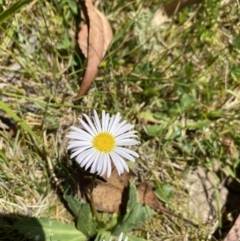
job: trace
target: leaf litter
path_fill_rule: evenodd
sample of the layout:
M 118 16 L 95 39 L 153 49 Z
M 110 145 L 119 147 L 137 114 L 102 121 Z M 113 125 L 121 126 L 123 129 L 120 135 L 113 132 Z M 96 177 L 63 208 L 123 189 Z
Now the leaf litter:
M 113 167 L 112 171 L 112 175 L 108 178 L 105 176 L 96 180 L 95 186 L 93 190 L 93 196 L 94 204 L 97 210 L 102 212 L 115 213 L 120 213 L 126 209 L 129 196 L 129 184 L 130 180 L 136 176 L 134 172 L 130 170 L 129 173 L 125 171 L 122 175 L 119 176 L 115 167 Z M 142 182 L 137 185 L 138 198 L 141 204 L 145 206 L 148 206 L 154 210 L 167 215 L 170 217 L 175 217 L 179 218 L 196 227 L 198 226 L 195 223 L 179 214 L 163 206 L 159 200 L 152 187 L 146 182 Z M 77 192 L 78 200 L 83 200 L 86 202 L 90 202 L 90 191 L 92 176 L 90 175 L 83 174 L 81 175 L 75 175 L 74 185 L 72 182 L 73 191 Z
M 87 0 L 84 2 L 80 1 L 81 9 L 81 16 L 83 20 L 80 26 L 80 31 L 78 34 L 78 44 L 83 54 L 87 59 L 87 65 L 77 96 L 77 98 L 81 97 L 87 93 L 92 83 L 98 74 L 98 67 L 102 60 L 111 42 L 113 34 L 110 24 L 108 20 L 105 15 L 98 10 L 93 4 L 92 0 Z

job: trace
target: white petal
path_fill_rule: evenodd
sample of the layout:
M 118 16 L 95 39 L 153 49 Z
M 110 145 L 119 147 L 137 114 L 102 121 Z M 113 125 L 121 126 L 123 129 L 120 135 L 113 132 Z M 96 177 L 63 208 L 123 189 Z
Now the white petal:
M 101 155 L 101 160 L 102 164 L 101 162 L 102 166 L 101 164 L 101 169 L 99 169 L 99 174 L 100 176 L 104 175 L 105 171 L 106 173 L 107 161 L 107 155 L 102 153 L 101 152 L 102 157 Z
M 109 155 L 107 155 L 107 178 L 109 178 L 111 174 L 112 169 L 111 160 Z
M 116 153 L 112 152 L 111 154 L 110 152 L 111 159 L 115 166 L 117 170 L 119 176 L 120 175 L 123 173 L 124 169 L 122 165 L 121 166 L 121 162 L 118 161 L 118 155 Z
M 120 161 L 122 165 L 123 168 L 128 172 L 129 172 L 129 169 L 127 164 L 125 160 L 119 155 L 117 155 L 118 159 L 118 161 Z
M 121 117 L 119 111 L 115 117 L 114 115 L 114 120 L 112 125 L 110 129 L 109 128 L 109 132 L 113 133 L 113 132 L 116 127 L 117 124 L 118 126 L 120 119 L 121 121 Z
M 101 118 L 102 126 L 101 124 L 102 128 L 103 133 L 105 131 L 104 126 L 105 128 L 105 112 L 106 111 L 102 110 L 102 120 Z
M 94 110 L 94 119 L 95 125 L 98 131 L 98 132 L 102 132 L 102 130 L 99 118 L 97 114 L 96 110 Z
M 86 118 L 86 119 L 89 125 L 93 131 L 96 136 L 97 132 L 97 131 L 93 123 L 89 117 L 85 114 L 82 115 Z
M 92 136 L 90 134 L 83 130 L 77 127 L 73 126 L 72 126 L 69 128 L 73 131 L 70 131 L 70 133 L 73 133 L 77 132 L 75 133 L 80 134 L 90 138 L 92 138 Z
M 85 158 L 81 160 L 82 161 L 78 163 L 81 165 L 82 168 L 83 166 L 86 171 L 88 168 L 86 168 L 86 164 L 90 163 L 89 164 L 90 167 L 91 165 L 94 161 L 95 160 L 94 157 L 96 154 L 97 153 L 93 152 L 91 153 Z
M 92 153 L 94 153 L 93 149 L 92 148 L 87 150 L 86 149 L 83 153 L 82 151 L 82 154 L 77 156 L 76 160 L 79 164 L 80 163 L 84 160 L 86 160 L 84 159 L 92 155 Z
M 130 131 L 128 132 L 127 132 L 121 135 L 117 135 L 119 136 L 115 137 L 117 141 L 118 140 L 127 138 L 131 137 L 129 138 L 137 138 L 137 135 L 133 134 L 137 132 L 135 131 Z
M 81 153 L 82 152 L 90 148 L 87 146 L 84 147 L 78 148 L 74 151 L 72 153 L 70 156 L 71 159 L 75 157 Z
M 94 138 L 90 135 L 87 135 L 84 133 L 81 134 L 73 131 L 71 131 L 65 136 L 70 139 L 83 140 L 88 140 L 90 141 Z
M 127 148 L 121 147 L 117 147 L 119 148 L 123 151 L 131 155 L 136 157 L 137 159 L 139 156 L 140 155 L 136 152 Z
M 116 153 L 113 152 L 110 154 L 112 158 L 112 160 L 114 163 L 117 169 L 119 175 L 120 175 L 124 172 L 124 168 L 128 173 L 129 169 L 125 161 L 121 156 Z
M 130 146 L 139 144 L 140 142 L 133 139 L 123 139 L 125 140 L 120 140 L 116 141 L 116 145 L 119 146 Z
M 69 141 L 69 145 L 68 143 L 67 149 L 72 149 L 72 148 L 74 149 L 78 147 L 89 146 L 87 147 L 92 147 L 92 146 L 91 142 L 85 141 L 78 141 L 74 140 L 76 141 Z
M 105 125 L 105 131 L 107 131 L 108 130 L 109 122 L 110 119 L 109 114 L 106 114 Z
M 99 173 L 102 168 L 102 162 L 101 157 L 102 159 L 102 153 L 99 153 L 99 154 L 92 164 L 91 168 L 90 173 Z
M 114 128 L 113 126 L 111 131 L 114 136 L 116 136 L 115 133 L 124 126 L 127 122 L 128 121 L 123 120 L 125 121 L 123 121 L 120 123 L 116 123 L 115 127 Z
M 116 148 L 115 148 L 114 152 L 118 153 L 117 154 L 130 161 L 135 162 L 135 158 L 131 155 L 129 153 L 125 152 L 123 148 L 119 147 L 118 147 Z
M 87 170 L 95 161 L 96 163 L 99 158 L 100 152 L 95 151 L 94 155 L 92 157 L 92 162 L 90 162 L 86 163 L 85 169 Z
M 120 128 L 114 133 L 115 137 L 117 137 L 117 136 L 126 132 L 134 127 L 134 125 L 127 124 L 125 125 Z
M 122 232 L 119 237 L 118 240 L 118 241 L 122 241 L 123 233 L 124 232 Z
M 115 116 L 112 116 L 109 121 L 109 123 L 107 131 L 110 132 L 111 132 L 111 128 L 115 119 Z
M 89 125 L 87 125 L 81 118 L 80 121 L 82 125 L 87 132 L 93 136 L 95 136 L 95 132 L 91 129 Z

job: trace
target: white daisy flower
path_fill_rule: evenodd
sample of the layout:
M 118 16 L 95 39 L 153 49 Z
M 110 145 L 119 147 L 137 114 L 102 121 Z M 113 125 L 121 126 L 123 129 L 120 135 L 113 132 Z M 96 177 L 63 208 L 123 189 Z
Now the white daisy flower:
M 111 163 L 115 165 L 119 175 L 125 171 L 123 170 L 130 171 L 124 159 L 134 162 L 135 158 L 140 156 L 135 152 L 125 147 L 139 144 L 139 141 L 135 140 L 137 136 L 135 135 L 136 131 L 131 130 L 134 126 L 127 123 L 125 120 L 120 122 L 121 118 L 120 113 L 118 113 L 114 116 L 110 117 L 110 115 L 104 111 L 102 111 L 102 117 L 100 121 L 96 111 L 94 109 L 94 115 L 91 120 L 86 114 L 83 114 L 86 120 L 79 119 L 82 128 L 71 126 L 71 130 L 66 137 L 71 139 L 67 148 L 72 151 L 70 158 L 74 158 L 75 157 L 80 166 L 87 169 L 91 166 L 90 172 L 103 176 L 107 171 L 107 177 L 110 177 L 112 168 Z
M 126 236 L 124 240 L 122 239 L 123 235 L 123 234 L 122 232 L 118 238 L 118 241 L 128 241 L 128 237 Z M 112 241 L 112 237 L 111 237 L 109 241 Z M 101 240 L 104 241 L 105 241 L 105 239 Z

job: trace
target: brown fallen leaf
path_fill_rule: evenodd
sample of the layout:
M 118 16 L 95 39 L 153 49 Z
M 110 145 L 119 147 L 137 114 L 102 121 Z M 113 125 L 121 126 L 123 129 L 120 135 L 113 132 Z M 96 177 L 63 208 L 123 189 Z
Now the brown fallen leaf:
M 119 212 L 122 208 L 126 207 L 126 205 L 128 198 L 128 181 L 134 174 L 130 169 L 129 173 L 125 171 L 122 175 L 119 176 L 115 167 L 114 167 L 112 171 L 112 175 L 108 178 L 101 180 L 97 179 L 96 184 L 93 190 L 93 198 L 95 206 L 98 211 L 103 211 L 112 213 Z M 76 180 L 78 187 L 78 199 L 84 199 L 85 201 L 89 201 L 89 196 L 91 181 L 92 176 L 79 176 Z
M 112 171 L 112 175 L 108 179 L 103 177 L 103 180 L 96 179 L 96 183 L 93 192 L 93 198 L 94 204 L 97 210 L 100 211 L 112 213 L 116 213 L 126 209 L 128 199 L 129 185 L 129 181 L 131 177 L 136 176 L 130 169 L 129 173 L 125 171 L 122 175 L 119 176 L 115 167 L 114 167 Z M 147 205 L 153 209 L 161 212 L 171 217 L 172 216 L 180 218 L 194 226 L 197 227 L 197 225 L 189 220 L 184 218 L 168 209 L 162 206 L 155 193 L 151 187 L 148 183 L 141 183 L 137 188 L 139 200 L 143 205 Z M 77 185 L 78 198 L 89 202 L 90 198 L 90 189 L 92 177 L 84 175 L 82 176 L 75 177 L 75 182 Z
M 103 211 L 111 213 L 118 212 L 121 210 L 123 210 L 126 206 L 128 199 L 128 193 L 127 188 L 122 190 L 110 184 L 106 183 L 99 183 L 93 191 L 93 198 L 95 206 L 98 211 Z
M 125 208 L 128 200 L 128 191 L 129 181 L 131 177 L 136 176 L 132 171 L 126 172 L 119 176 L 115 167 L 112 169 L 112 174 L 109 178 L 103 177 L 106 181 L 106 182 L 97 179 L 95 188 L 93 190 L 93 197 L 95 206 L 98 211 L 104 211 L 112 213 L 115 212 L 119 212 L 120 210 Z M 139 197 L 139 201 L 144 205 L 148 205 L 155 210 L 164 210 L 166 209 L 162 206 L 153 190 L 148 183 L 141 183 L 137 188 Z M 91 180 L 91 176 L 83 176 L 78 178 L 79 191 L 79 199 L 83 198 L 85 201 L 89 201 L 89 193 Z
M 140 202 L 145 205 L 147 205 L 151 207 L 152 209 L 156 210 L 160 209 L 159 210 L 165 209 L 164 208 L 159 201 L 155 193 L 151 187 L 148 183 L 141 183 L 137 188 Z
M 124 171 L 124 173 L 123 174 L 119 176 L 117 171 L 115 167 L 112 168 L 112 173 L 110 177 L 108 179 L 107 177 L 107 173 L 104 173 L 106 174 L 102 177 L 105 179 L 106 183 L 110 184 L 115 187 L 120 188 L 118 189 L 122 190 L 128 186 L 129 184 L 129 180 L 136 175 L 135 174 L 130 168 L 129 172 Z
M 106 51 L 110 44 L 113 35 L 111 27 L 107 19 L 98 9 L 93 6 L 92 0 L 87 0 L 84 2 L 80 1 L 81 6 L 82 10 L 81 9 L 81 14 L 86 22 L 86 23 L 81 25 L 81 29 L 78 36 L 78 43 L 81 50 L 87 59 L 87 66 L 78 92 L 77 99 L 87 93 L 93 81 L 96 77 L 98 73 L 98 67 Z

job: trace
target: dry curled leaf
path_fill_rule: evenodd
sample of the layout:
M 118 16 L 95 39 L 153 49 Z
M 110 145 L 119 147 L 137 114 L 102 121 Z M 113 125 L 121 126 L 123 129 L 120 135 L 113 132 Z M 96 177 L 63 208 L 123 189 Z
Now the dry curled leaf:
M 141 183 L 137 188 L 140 201 L 142 204 L 150 206 L 152 209 L 157 210 L 157 209 L 161 210 L 163 208 L 157 197 L 155 193 L 151 187 L 148 183 Z
M 104 211 L 112 213 L 120 211 L 120 209 L 125 207 L 128 199 L 128 182 L 130 178 L 134 176 L 134 174 L 130 169 L 129 173 L 125 171 L 122 175 L 119 176 L 115 167 L 112 169 L 112 174 L 107 180 L 104 176 L 102 180 L 98 179 L 97 178 L 95 186 L 93 190 L 93 197 L 95 206 L 98 211 Z M 75 177 L 75 183 L 77 184 L 78 196 L 79 199 L 84 199 L 85 201 L 89 201 L 89 196 L 92 176 L 81 176 Z
M 111 27 L 107 19 L 98 9 L 93 6 L 92 0 L 87 0 L 84 2 L 80 2 L 82 7 L 81 14 L 86 22 L 81 25 L 81 29 L 78 36 L 78 43 L 81 50 L 87 59 L 87 66 L 78 93 L 77 97 L 80 97 L 87 93 L 93 81 L 96 77 L 98 73 L 98 67 L 106 51 L 110 44 L 113 35 Z
M 125 171 L 122 175 L 119 176 L 115 167 L 113 167 L 112 174 L 109 178 L 103 177 L 104 181 L 97 179 L 95 187 L 93 190 L 93 197 L 95 206 L 98 211 L 104 211 L 112 213 L 119 212 L 123 208 L 125 208 L 128 200 L 128 193 L 129 181 L 131 177 L 136 176 L 131 170 L 128 172 Z M 139 197 L 139 201 L 144 205 L 147 205 L 156 210 L 164 211 L 162 206 L 153 190 L 148 183 L 142 183 L 137 187 Z M 85 201 L 89 201 L 89 194 L 90 190 L 91 176 L 81 176 L 83 177 L 78 177 L 79 195 L 78 195 L 80 199 L 84 199 Z

